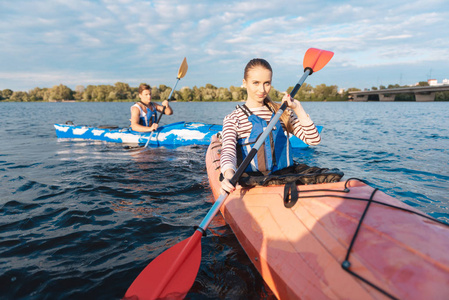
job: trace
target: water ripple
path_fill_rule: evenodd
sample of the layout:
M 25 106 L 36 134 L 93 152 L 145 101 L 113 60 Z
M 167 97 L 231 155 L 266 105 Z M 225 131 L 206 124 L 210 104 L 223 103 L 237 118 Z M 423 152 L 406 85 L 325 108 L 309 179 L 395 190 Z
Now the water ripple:
M 60 141 L 56 139 L 52 123 L 60 116 L 69 117 L 81 124 L 91 124 L 93 120 L 114 124 L 120 120 L 127 126 L 130 103 L 2 103 L 1 118 L 2 137 L 9 142 L 0 145 L 0 299 L 121 299 L 134 278 L 159 254 L 192 234 L 211 206 L 212 199 L 204 163 L 206 146 L 193 146 L 173 148 L 132 148 L 119 144 Z M 303 103 L 314 120 L 324 126 L 321 145 L 294 152 L 295 160 L 317 166 L 342 169 L 346 178 L 354 177 L 361 178 L 390 195 L 440 220 L 449 221 L 448 181 L 449 119 L 446 115 L 446 103 L 430 103 L 423 106 L 417 103 Z M 275 299 L 221 216 L 217 215 L 210 225 L 207 236 L 202 238 L 203 257 L 196 281 L 188 295 L 188 299 Z M 224 116 L 235 107 L 235 103 L 173 103 L 177 115 L 167 117 L 166 121 L 201 121 L 219 124 Z M 33 113 L 29 121 L 21 117 L 24 107 Z

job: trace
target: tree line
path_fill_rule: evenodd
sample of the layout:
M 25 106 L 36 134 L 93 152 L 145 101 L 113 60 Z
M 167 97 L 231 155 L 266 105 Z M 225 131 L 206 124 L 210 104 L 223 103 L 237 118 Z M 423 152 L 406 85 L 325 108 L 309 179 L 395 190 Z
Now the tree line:
M 54 86 L 51 88 L 41 88 L 37 87 L 27 92 L 19 91 L 13 91 L 9 89 L 0 90 L 0 101 L 29 102 L 49 102 L 69 100 L 91 102 L 139 101 L 138 87 L 131 87 L 126 83 L 118 82 L 113 85 L 89 85 L 86 87 L 79 85 L 73 90 L 62 84 Z M 246 89 L 242 87 L 230 86 L 229 88 L 217 87 L 207 83 L 205 87 L 184 87 L 179 90 L 175 90 L 171 100 L 184 101 L 238 101 L 245 100 L 247 96 Z M 350 88 L 344 91 L 338 91 L 337 85 L 330 85 L 320 84 L 314 87 L 304 82 L 301 88 L 296 94 L 295 98 L 301 101 L 348 101 L 349 92 L 354 91 L 360 91 L 360 89 L 354 88 Z M 161 101 L 167 99 L 171 92 L 172 88 L 165 85 L 152 86 L 152 99 L 155 101 Z M 282 99 L 283 93 L 273 88 L 271 88 L 269 95 L 272 100 L 278 102 Z M 395 101 L 414 101 L 414 96 L 411 94 L 398 94 Z M 437 92 L 435 100 L 440 101 L 449 101 L 449 92 Z M 394 88 L 407 87 L 396 84 L 394 85 L 372 87 L 371 90 L 379 90 L 387 88 Z M 419 86 L 427 86 L 428 82 L 419 82 Z M 294 87 L 289 87 L 286 92 L 291 92 Z
M 51 88 L 35 88 L 27 92 L 21 91 L 13 91 L 9 89 L 0 90 L 0 101 L 29 102 L 49 102 L 69 100 L 91 102 L 139 101 L 138 87 L 131 87 L 126 83 L 118 82 L 113 85 L 89 85 L 86 87 L 79 85 L 73 90 L 62 84 L 54 86 Z M 205 87 L 184 87 L 179 90 L 175 90 L 171 100 L 184 101 L 238 101 L 245 100 L 247 95 L 246 88 L 231 86 L 229 88 L 217 87 L 207 83 Z M 294 98 L 303 101 L 344 101 L 348 99 L 348 93 L 338 93 L 338 89 L 336 85 L 329 86 L 322 84 L 313 87 L 305 82 Z M 167 99 L 172 89 L 166 85 L 152 86 L 152 100 L 157 101 L 161 101 Z M 269 95 L 273 101 L 281 101 L 283 93 L 272 87 Z M 287 91 L 288 93 L 294 88 L 290 87 Z

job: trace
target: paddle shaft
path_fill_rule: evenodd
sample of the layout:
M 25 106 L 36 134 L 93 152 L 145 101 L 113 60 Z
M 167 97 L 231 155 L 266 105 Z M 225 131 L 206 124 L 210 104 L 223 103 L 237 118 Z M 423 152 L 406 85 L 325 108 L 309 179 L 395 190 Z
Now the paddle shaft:
M 180 79 L 181 78 L 177 78 L 177 80 L 175 84 L 173 89 L 171 91 L 169 95 L 168 100 L 169 101 Z M 166 107 L 164 105 L 163 108 L 161 112 L 160 113 L 158 120 L 157 119 L 156 124 L 159 124 L 159 120 L 160 121 L 162 116 L 165 112 Z M 152 131 L 150 137 L 148 137 L 147 141 L 144 147 L 146 148 L 149 144 L 150 140 L 153 135 L 154 131 Z
M 171 91 L 168 97 L 168 101 L 170 101 L 171 98 L 173 93 L 176 88 L 177 85 L 180 79 L 181 78 L 177 78 L 177 80 L 175 84 L 173 89 Z M 163 108 L 158 119 L 156 123 L 158 124 L 161 118 L 165 111 L 166 107 L 164 105 Z
M 284 111 L 287 107 L 287 103 L 284 102 L 274 116 L 262 134 L 261 134 L 252 148 L 237 170 L 233 177 L 230 179 L 231 184 L 235 186 L 247 167 L 250 163 L 263 143 L 264 143 L 266 139 L 277 122 L 280 118 Z M 227 191 L 225 194 L 221 194 L 199 226 L 197 230 L 204 232 L 207 228 L 212 220 L 218 212 L 224 202 L 229 194 Z M 293 98 L 311 72 L 310 68 L 306 68 L 303 75 L 295 86 L 290 95 Z

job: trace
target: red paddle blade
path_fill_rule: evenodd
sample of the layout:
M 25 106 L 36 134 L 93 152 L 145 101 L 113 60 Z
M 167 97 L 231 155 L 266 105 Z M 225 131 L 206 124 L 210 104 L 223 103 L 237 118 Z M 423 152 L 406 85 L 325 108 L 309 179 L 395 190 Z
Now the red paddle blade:
M 201 232 L 197 230 L 192 236 L 182 241 L 165 251 L 153 260 L 139 275 L 128 289 L 125 295 L 124 299 L 134 300 L 155 299 L 183 299 L 193 284 L 197 275 L 201 261 Z
M 334 53 L 330 51 L 318 49 L 316 48 L 309 48 L 306 52 L 306 53 L 303 60 L 303 65 L 304 69 L 309 68 L 314 72 L 321 70 L 330 60 L 333 57 Z

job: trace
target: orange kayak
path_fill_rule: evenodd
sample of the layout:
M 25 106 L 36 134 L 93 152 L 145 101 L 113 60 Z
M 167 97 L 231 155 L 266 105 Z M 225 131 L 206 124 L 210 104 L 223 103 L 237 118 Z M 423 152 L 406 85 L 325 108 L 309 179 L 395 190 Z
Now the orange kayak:
M 445 299 L 449 299 L 449 227 L 415 209 L 356 179 L 351 179 L 343 182 L 296 186 L 299 195 L 296 204 L 288 209 L 284 204 L 284 186 L 275 185 L 266 187 L 238 188 L 230 194 L 220 209 L 222 214 L 250 259 L 278 299 Z M 220 156 L 221 142 L 215 135 L 207 151 L 206 159 L 207 171 L 211 188 L 216 200 L 220 192 Z

